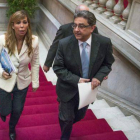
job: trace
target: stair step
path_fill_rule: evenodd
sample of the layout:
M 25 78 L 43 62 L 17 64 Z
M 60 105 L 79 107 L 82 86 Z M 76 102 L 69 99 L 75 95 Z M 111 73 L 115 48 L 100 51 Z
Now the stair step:
M 129 140 L 140 140 L 140 129 L 133 129 L 135 130 L 124 131 L 125 135 L 127 136 Z
M 95 115 L 93 114 L 92 110 L 88 109 L 85 116 L 82 120 L 92 120 L 97 119 Z
M 129 140 L 127 138 L 122 131 L 117 131 L 115 132 L 111 132 L 100 134 L 90 135 L 79 137 L 73 137 L 69 139 L 71 140 Z
M 59 139 L 60 137 L 61 131 L 60 133 L 60 128 L 59 124 L 54 124 L 50 125 L 46 125 L 30 127 L 26 127 L 18 128 L 16 129 L 17 135 L 17 139 L 22 140 L 46 140 Z M 112 132 L 112 130 L 105 120 L 104 119 L 100 119 L 98 120 L 93 120 L 85 121 L 81 121 L 73 125 L 73 128 L 71 136 L 74 137 L 79 136 L 77 137 L 88 135 L 99 134 L 103 133 Z M 4 130 L 0 130 L 0 132 L 1 140 L 9 140 L 8 133 L 8 129 Z M 92 126 L 91 124 L 92 122 Z
M 56 104 L 45 104 L 41 105 L 43 104 L 39 105 L 25 106 L 23 111 L 22 114 L 22 115 L 26 115 L 39 114 L 47 113 L 58 112 L 58 103 L 54 103 Z M 98 119 L 96 117 L 90 109 L 88 109 L 84 118 L 84 120 L 88 120 L 89 118 L 89 120 L 94 119 Z
M 40 82 L 42 81 L 39 82 L 40 86 L 44 86 L 48 85 L 52 86 L 52 83 L 47 81 L 45 82 Z
M 56 124 L 60 123 L 58 121 L 58 112 L 54 112 L 52 113 L 37 114 L 35 115 L 27 115 L 21 116 L 19 121 L 16 127 L 16 128 L 27 127 L 39 126 L 44 125 Z M 8 127 L 9 117 L 7 117 L 7 119 L 6 123 L 2 123 L 0 126 L 0 130 L 5 129 L 9 128 Z
M 111 119 L 112 118 L 124 117 L 125 116 L 117 106 L 115 107 L 106 108 L 100 109 L 94 109 L 92 110 L 96 117 L 99 118 Z
M 119 130 L 126 131 L 136 129 L 140 129 L 140 123 L 132 114 L 131 116 L 116 118 L 111 119 L 107 119 L 107 121 L 114 131 Z
M 55 86 L 42 86 L 36 91 L 42 91 L 55 90 Z M 30 88 L 29 87 L 28 92 L 32 92 L 32 88 Z
M 34 105 L 47 104 L 57 103 L 57 96 L 47 96 L 49 97 L 45 97 L 31 98 L 26 98 L 25 105 L 25 106 Z
M 41 126 L 42 125 L 58 124 L 59 123 L 58 118 L 58 112 L 53 112 L 51 113 L 47 113 L 39 114 L 33 115 L 35 114 L 27 115 L 21 115 L 20 119 L 16 127 L 16 128 L 23 127 Z M 86 114 L 86 117 L 80 121 L 82 121 L 97 120 L 95 116 L 94 118 L 94 116 L 92 112 L 93 111 L 88 110 Z M 6 129 L 8 128 L 8 124 L 10 117 L 7 117 L 6 123 L 1 123 L 0 128 L 0 130 L 5 129 Z
M 41 77 L 40 75 L 39 80 L 40 81 L 46 81 L 46 77 L 45 76 L 43 77 L 44 76 Z
M 109 108 L 110 107 L 107 102 L 103 99 L 101 100 L 95 100 L 95 102 L 94 103 L 89 105 L 89 108 L 92 109 L 98 109 Z
M 24 106 L 24 111 L 23 109 L 22 115 L 29 115 L 34 114 L 34 115 L 43 113 L 47 113 L 58 112 L 58 103 L 56 102 L 57 103 L 49 104 L 42 104 L 38 105 Z
M 56 90 L 54 89 L 51 90 L 41 91 L 32 92 L 28 92 L 27 94 L 27 98 L 32 98 L 39 97 L 52 96 L 56 96 Z
M 78 136 L 90 135 L 89 134 L 89 133 L 91 134 L 95 134 L 109 132 L 113 132 L 111 128 L 108 124 L 105 119 L 98 119 L 97 121 L 95 120 L 90 120 L 77 122 L 77 123 L 73 125 L 73 128 L 71 136 L 73 137 Z M 92 133 L 90 132 L 91 130 L 92 132 Z M 102 129 L 103 128 L 105 129 Z

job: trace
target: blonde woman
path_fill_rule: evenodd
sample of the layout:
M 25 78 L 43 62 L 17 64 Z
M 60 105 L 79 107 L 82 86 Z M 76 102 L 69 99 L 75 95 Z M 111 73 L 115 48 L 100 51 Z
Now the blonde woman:
M 31 26 L 29 18 L 27 14 L 24 10 L 22 10 L 14 13 L 10 18 L 8 28 L 6 34 L 0 36 L 0 53 L 3 47 L 7 51 L 9 55 L 11 60 L 16 68 L 16 73 L 10 74 L 5 71 L 0 64 L 0 115 L 1 119 L 5 122 L 6 120 L 6 116 L 11 113 L 9 124 L 9 134 L 10 140 L 15 140 L 16 138 L 16 133 L 15 128 L 21 115 L 24 105 L 27 92 L 29 84 L 32 82 L 32 87 L 33 91 L 36 91 L 39 86 L 39 54 L 38 37 L 32 34 L 31 30 Z M 31 70 L 29 70 L 28 66 L 29 62 L 31 65 Z

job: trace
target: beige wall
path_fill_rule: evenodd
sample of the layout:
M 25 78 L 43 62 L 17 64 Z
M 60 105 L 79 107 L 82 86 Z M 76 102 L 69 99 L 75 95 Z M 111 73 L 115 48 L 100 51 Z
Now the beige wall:
M 131 63 L 122 55 L 117 51 L 114 48 L 114 52 L 115 62 L 113 64 L 111 73 L 109 75 L 108 80 L 104 80 L 101 87 L 112 94 L 122 98 L 136 105 L 140 106 L 140 72 L 135 66 Z
M 63 24 L 72 22 L 73 17 L 73 13 L 70 12 L 72 11 L 70 11 L 66 8 L 59 2 L 56 0 L 42 0 L 43 7 L 44 5 L 46 9 L 61 23 L 59 24 Z
M 7 0 L 0 0 L 0 3 L 7 3 Z M 38 2 L 43 0 L 37 0 Z
M 6 0 L 0 0 L 0 3 L 6 3 L 8 1 Z

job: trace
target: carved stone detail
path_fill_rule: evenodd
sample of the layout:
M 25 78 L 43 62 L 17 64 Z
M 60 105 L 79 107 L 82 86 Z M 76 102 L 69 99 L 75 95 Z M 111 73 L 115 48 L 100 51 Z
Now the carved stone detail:
M 124 7 L 123 0 L 119 0 L 117 4 L 115 5 L 114 10 L 114 16 L 111 17 L 110 20 L 112 22 L 115 24 L 116 24 L 122 20 L 120 16 L 121 16 L 124 9 Z
M 87 0 L 83 3 L 88 6 L 92 4 L 94 2 L 91 0 Z
M 93 0 L 93 5 L 92 3 L 89 7 L 94 10 L 98 8 L 99 6 L 98 2 L 99 4 L 99 0 Z
M 106 4 L 106 9 L 108 10 L 103 13 L 104 17 L 109 18 L 112 16 L 113 16 L 113 9 L 116 3 L 115 0 L 108 0 Z
M 106 8 L 105 10 L 105 7 L 107 0 L 99 0 L 99 7 L 95 10 L 100 14 L 102 13 L 105 12 Z
M 122 14 L 123 19 L 119 24 L 118 22 L 118 26 L 122 28 L 124 30 L 126 26 L 128 18 L 130 12 L 132 1 L 133 0 L 128 0 L 128 5 L 127 6 L 124 10 Z

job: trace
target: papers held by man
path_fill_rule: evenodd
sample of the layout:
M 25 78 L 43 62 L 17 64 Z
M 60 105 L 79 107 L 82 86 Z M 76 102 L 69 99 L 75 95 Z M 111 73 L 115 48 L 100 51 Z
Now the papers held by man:
M 80 109 L 86 106 L 95 101 L 98 89 L 96 86 L 96 88 L 92 90 L 91 86 L 91 82 L 87 82 L 89 83 L 80 83 L 78 84 L 79 94 L 79 105 L 78 109 Z

